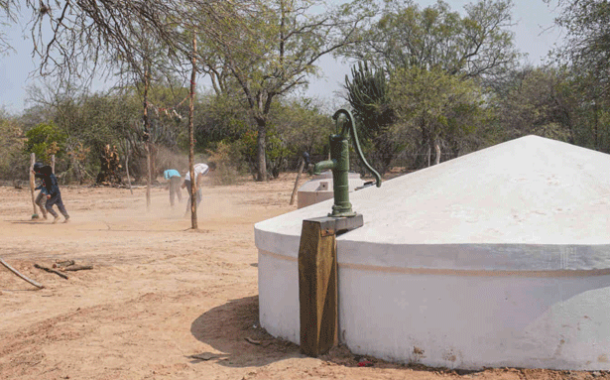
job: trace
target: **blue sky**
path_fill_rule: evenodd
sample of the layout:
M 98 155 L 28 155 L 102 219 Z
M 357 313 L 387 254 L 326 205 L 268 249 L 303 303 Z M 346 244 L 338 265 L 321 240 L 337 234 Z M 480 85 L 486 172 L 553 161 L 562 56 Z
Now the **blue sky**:
M 14 25 L 9 28 L 3 27 L 15 51 L 10 52 L 8 56 L 0 56 L 0 107 L 14 113 L 20 112 L 27 104 L 27 86 L 40 84 L 40 79 L 35 76 L 36 62 L 32 57 L 32 40 L 23 38 L 29 34 L 26 25 L 27 19 L 22 19 L 20 25 Z M 553 28 L 554 19 L 558 14 L 553 5 L 549 6 L 541 0 L 515 0 L 513 11 L 514 21 L 518 24 L 511 29 L 515 32 L 515 44 L 520 51 L 527 54 L 527 62 L 535 64 L 542 62 L 548 52 L 555 44 L 560 45 L 563 35 L 558 28 Z M 341 88 L 345 75 L 349 73 L 349 64 L 338 61 L 327 55 L 319 61 L 320 77 L 312 77 L 308 89 L 300 92 L 307 96 L 321 98 L 332 103 L 338 102 L 337 93 Z M 464 6 L 472 1 L 464 0 L 446 0 L 453 10 L 462 11 Z M 435 0 L 419 0 L 418 4 L 423 7 L 433 4 Z M 93 90 L 103 89 L 104 85 L 99 81 L 94 84 Z M 206 86 L 205 79 L 202 85 Z

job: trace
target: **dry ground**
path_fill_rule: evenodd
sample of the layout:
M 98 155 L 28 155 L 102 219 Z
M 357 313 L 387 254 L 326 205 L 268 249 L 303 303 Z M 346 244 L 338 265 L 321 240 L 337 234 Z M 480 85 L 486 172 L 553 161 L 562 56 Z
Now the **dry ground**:
M 153 189 L 153 211 L 145 213 L 144 189 L 136 189 L 133 196 L 127 190 L 77 187 L 64 189 L 62 193 L 73 220 L 68 225 L 29 221 L 32 210 L 29 191 L 0 186 L 0 256 L 26 275 L 44 284 L 46 288 L 38 291 L 0 266 L 0 379 L 40 380 L 61 379 L 353 379 L 563 379 L 610 378 L 607 373 L 504 369 L 468 373 L 387 363 L 373 359 L 374 367 L 360 368 L 347 348 L 339 348 L 319 359 L 303 357 L 295 345 L 272 338 L 258 327 L 257 274 L 257 255 L 253 235 L 253 223 L 294 209 L 288 202 L 294 176 L 267 183 L 248 183 L 237 186 L 204 188 L 204 199 L 200 209 L 200 232 L 188 232 L 189 219 L 183 218 L 184 203 L 170 210 L 167 192 L 160 188 Z M 69 280 L 33 268 L 33 263 L 50 264 L 63 259 L 72 259 L 82 264 L 92 264 L 95 270 L 68 273 Z M 244 338 L 259 340 L 261 345 L 249 344 Z M 213 358 L 206 360 L 189 357 L 198 354 Z

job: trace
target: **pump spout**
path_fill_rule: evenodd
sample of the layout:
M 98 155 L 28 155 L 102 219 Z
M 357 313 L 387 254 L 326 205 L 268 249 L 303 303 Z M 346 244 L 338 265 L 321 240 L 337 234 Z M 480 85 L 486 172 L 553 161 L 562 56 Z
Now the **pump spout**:
M 335 169 L 337 165 L 337 161 L 335 159 L 331 159 L 331 160 L 322 161 L 315 164 L 314 167 L 313 171 L 315 175 L 319 175 L 322 171 Z

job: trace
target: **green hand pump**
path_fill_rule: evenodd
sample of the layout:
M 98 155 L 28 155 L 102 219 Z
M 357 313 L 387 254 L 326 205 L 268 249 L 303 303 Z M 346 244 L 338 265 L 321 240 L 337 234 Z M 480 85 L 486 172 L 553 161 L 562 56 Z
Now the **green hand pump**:
M 335 121 L 336 134 L 331 135 L 329 139 L 331 159 L 314 164 L 314 174 L 319 174 L 324 170 L 332 170 L 333 176 L 334 204 L 332 208 L 332 213 L 328 214 L 329 217 L 352 217 L 356 215 L 349 200 L 349 189 L 348 172 L 350 167 L 349 162 L 349 141 L 350 133 L 354 143 L 358 156 L 368 170 L 372 173 L 376 180 L 376 187 L 381 187 L 381 177 L 367 162 L 362 152 L 358 138 L 355 124 L 355 120 L 350 111 L 344 109 L 340 109 L 332 116 Z

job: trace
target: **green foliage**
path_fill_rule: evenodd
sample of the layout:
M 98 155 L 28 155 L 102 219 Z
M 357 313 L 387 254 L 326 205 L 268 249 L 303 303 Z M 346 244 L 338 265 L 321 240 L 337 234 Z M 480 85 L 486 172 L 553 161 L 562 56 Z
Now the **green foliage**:
M 27 140 L 25 148 L 30 153 L 35 153 L 37 161 L 40 161 L 50 163 L 50 156 L 55 154 L 57 158 L 61 158 L 65 152 L 64 148 L 67 137 L 59 127 L 52 122 L 39 124 L 25 133 Z
M 561 16 L 556 19 L 557 23 L 567 31 L 567 37 L 564 46 L 559 52 L 574 63 L 574 65 L 589 72 L 595 72 L 600 80 L 602 75 L 607 82 L 609 64 L 608 54 L 610 47 L 610 5 L 607 1 L 589 0 L 559 0 L 559 4 L 564 5 Z M 549 4 L 552 0 L 546 0 Z
M 319 101 L 307 98 L 294 98 L 290 99 L 283 99 L 272 108 L 270 116 L 272 126 L 285 145 L 289 155 L 299 157 L 304 151 L 313 154 L 323 154 L 328 143 L 328 136 L 334 132 L 334 124 L 331 118 L 323 111 L 321 102 Z
M 474 81 L 452 75 L 439 68 L 428 70 L 417 67 L 403 69 L 399 69 L 392 75 L 390 95 L 392 100 L 392 106 L 396 111 L 399 125 L 405 135 L 410 136 L 417 141 L 421 141 L 420 152 L 433 151 L 444 146 L 450 148 L 451 152 L 449 156 L 456 155 L 467 146 L 468 139 L 479 131 L 482 125 L 489 122 L 491 115 L 489 110 L 485 105 L 482 90 Z M 418 166 L 425 165 L 421 160 Z
M 270 130 L 267 135 L 267 141 L 266 158 L 267 170 L 271 173 L 274 178 L 278 177 L 280 172 L 285 165 L 285 159 L 290 155 L 290 151 L 285 145 L 275 130 Z M 242 155 L 247 163 L 254 178 L 256 178 L 255 174 L 258 173 L 257 147 L 258 135 L 258 131 L 247 131 L 241 138 L 238 143 Z
M 0 153 L 0 177 L 9 178 L 13 179 L 23 177 L 26 172 L 26 166 L 29 161 L 24 152 L 24 139 L 22 130 L 17 122 L 0 111 Z
M 439 68 L 451 74 L 463 74 L 470 77 L 493 76 L 513 65 L 518 55 L 513 45 L 513 33 L 510 31 L 512 0 L 480 0 L 465 7 L 466 14 L 463 18 L 459 13 L 452 11 L 447 3 L 439 1 L 434 5 L 422 9 L 412 1 L 386 0 L 384 12 L 378 22 L 369 27 L 363 27 L 359 32 L 359 43 L 342 49 L 347 56 L 372 63 L 376 67 L 402 68 L 419 67 L 428 69 Z
M 527 67 L 513 74 L 510 85 L 498 94 L 496 112 L 507 138 L 514 138 L 530 134 L 535 134 L 540 136 L 574 142 L 576 137 L 574 124 L 578 103 L 569 71 L 565 68 L 560 69 L 552 68 L 535 68 Z
M 608 53 L 610 49 L 610 4 L 606 1 L 582 0 L 558 0 L 562 14 L 555 20 L 567 33 L 563 46 L 555 50 L 555 57 L 567 73 L 563 87 L 570 89 L 570 94 L 559 99 L 570 99 L 569 112 L 565 112 L 567 121 L 563 123 L 559 122 L 559 129 L 563 131 L 567 130 L 568 141 L 587 147 L 605 152 L 610 152 L 610 128 L 606 111 L 610 106 L 610 62 Z M 556 1 L 546 0 L 550 3 Z
M 196 112 L 194 124 L 198 150 L 214 149 L 215 145 L 221 141 L 228 143 L 238 140 L 243 134 L 250 129 L 254 122 L 236 98 L 225 94 L 201 96 L 196 105 Z M 183 139 L 183 147 L 186 148 L 186 139 Z

